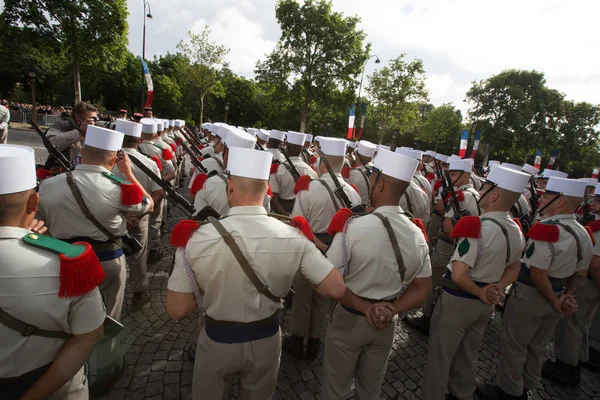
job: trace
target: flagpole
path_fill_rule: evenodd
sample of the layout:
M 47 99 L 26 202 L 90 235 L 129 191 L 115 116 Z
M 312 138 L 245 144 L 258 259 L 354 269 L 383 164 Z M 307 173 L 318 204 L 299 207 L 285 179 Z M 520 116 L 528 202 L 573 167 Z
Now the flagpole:
M 357 113 L 361 105 L 360 104 L 361 92 L 366 66 L 368 62 L 371 58 L 375 57 L 376 59 L 375 63 L 377 64 L 380 63 L 380 58 L 376 55 L 371 55 L 365 62 L 362 69 L 361 79 L 359 87 L 358 95 L 355 109 Z M 354 139 L 356 130 L 356 118 L 354 121 L 354 125 L 352 129 L 352 138 L 350 139 Z
M 146 19 L 148 18 L 153 19 L 151 12 L 150 4 L 147 0 L 143 0 L 144 5 L 143 16 L 144 20 L 143 24 L 142 57 L 142 65 L 145 60 L 146 42 Z M 144 98 L 145 90 L 145 73 L 142 69 L 141 100 L 141 110 L 143 111 L 144 106 L 145 102 Z M 148 8 L 148 12 L 146 15 L 146 5 Z

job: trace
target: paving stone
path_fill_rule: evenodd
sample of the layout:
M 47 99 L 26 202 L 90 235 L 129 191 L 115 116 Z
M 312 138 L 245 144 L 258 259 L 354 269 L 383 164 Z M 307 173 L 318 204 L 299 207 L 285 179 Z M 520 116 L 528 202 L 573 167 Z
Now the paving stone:
M 162 394 L 163 390 L 163 382 L 161 381 L 154 381 L 156 382 L 151 382 L 147 384 L 146 389 L 146 396 L 150 396 Z

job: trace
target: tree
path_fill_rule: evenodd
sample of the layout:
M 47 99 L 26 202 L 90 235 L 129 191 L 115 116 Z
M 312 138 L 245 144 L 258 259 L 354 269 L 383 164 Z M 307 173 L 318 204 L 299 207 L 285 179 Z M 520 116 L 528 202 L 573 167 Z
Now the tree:
M 585 102 L 577 103 L 570 101 L 563 102 L 563 117 L 560 122 L 558 141 L 559 157 L 557 161 L 562 170 L 569 172 L 574 176 L 590 176 L 594 167 L 600 166 L 600 159 L 598 142 L 600 138 L 600 133 L 596 128 L 600 122 L 600 107 Z
M 69 57 L 72 65 L 74 94 L 75 101 L 81 100 L 80 76 L 80 68 L 82 64 L 100 63 L 108 69 L 121 66 L 126 51 L 128 26 L 126 19 L 128 14 L 125 0 L 5 0 L 4 16 L 9 24 L 34 30 L 42 36 L 52 38 Z
M 432 108 L 426 112 L 422 125 L 417 135 L 417 139 L 421 142 L 421 148 L 427 148 L 445 154 L 450 154 L 458 144 L 462 127 L 462 117 L 460 111 L 450 104 L 444 104 L 440 106 Z
M 203 122 L 204 104 L 205 97 L 208 92 L 214 89 L 218 82 L 217 73 L 216 68 L 224 66 L 224 57 L 228 54 L 229 50 L 222 46 L 209 41 L 209 36 L 211 31 L 209 27 L 205 26 L 204 30 L 199 34 L 195 34 L 189 31 L 189 44 L 182 41 L 176 46 L 185 56 L 190 62 L 179 66 L 179 71 L 185 79 L 188 89 L 192 89 L 198 98 L 200 105 L 198 123 Z
M 428 102 L 428 93 L 425 87 L 425 74 L 422 61 L 416 58 L 408 63 L 404 61 L 405 53 L 390 61 L 388 65 L 375 72 L 368 78 L 369 84 L 367 91 L 373 105 L 372 116 L 372 121 L 377 127 L 379 142 L 383 141 L 386 135 L 414 136 L 417 131 L 421 117 L 420 113 L 421 107 Z
M 316 108 L 316 103 L 333 88 L 354 88 L 355 80 L 368 56 L 370 45 L 364 46 L 365 33 L 357 28 L 360 19 L 356 17 L 344 17 L 342 13 L 332 11 L 332 2 L 323 0 L 307 0 L 301 4 L 295 0 L 279 0 L 276 7 L 276 18 L 281 28 L 282 33 L 276 47 L 264 62 L 259 62 L 256 67 L 256 73 L 259 81 L 274 83 L 278 83 L 296 94 L 293 99 L 300 113 L 300 131 L 304 133 L 311 110 Z

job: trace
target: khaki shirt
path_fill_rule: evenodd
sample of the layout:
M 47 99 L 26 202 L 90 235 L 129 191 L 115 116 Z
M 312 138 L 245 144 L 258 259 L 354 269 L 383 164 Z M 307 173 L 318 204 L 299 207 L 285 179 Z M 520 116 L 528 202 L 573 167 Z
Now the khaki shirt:
M 101 224 L 115 236 L 119 237 L 126 235 L 126 215 L 132 215 L 137 216 L 145 214 L 149 208 L 149 202 L 147 198 L 139 204 L 130 206 L 121 204 L 121 189 L 118 183 L 103 175 L 103 172 L 111 172 L 102 167 L 90 165 L 77 165 L 73 172 L 73 176 L 77 184 L 87 208 Z M 72 193 L 66 179 L 66 174 L 62 174 L 43 181 L 39 189 L 40 202 L 39 211 L 41 218 L 46 221 L 51 236 L 60 239 L 68 239 L 80 237 L 85 237 L 100 241 L 105 241 L 109 239 L 91 222 L 85 218 Z
M 353 184 L 358 188 L 358 192 L 361 198 L 361 204 L 366 206 L 370 200 L 370 187 L 369 178 L 366 167 L 361 165 L 361 166 L 351 169 L 350 172 L 349 178 L 347 179 L 348 183 Z
M 593 256 L 600 256 L 600 230 L 593 232 L 594 241 Z
M 348 273 L 345 277 L 347 287 L 354 293 L 359 296 L 375 300 L 390 299 L 398 297 L 403 287 L 407 286 L 414 278 L 425 278 L 431 276 L 431 269 L 428 246 L 421 230 L 404 215 L 401 206 L 385 206 L 377 208 L 374 212 L 379 213 L 388 218 L 398 241 L 405 268 L 405 279 L 402 281 L 394 252 L 387 231 L 379 218 L 373 215 L 366 215 L 355 219 L 349 223 L 345 237 L 342 233 L 337 233 L 327 252 L 327 257 L 340 271 L 344 271 L 344 245 L 346 246 L 348 257 Z
M 280 165 L 276 173 L 270 175 L 269 182 L 273 193 L 278 193 L 280 198 L 286 200 L 295 200 L 296 197 L 293 191 L 296 183 L 292 174 L 286 167 L 287 161 L 285 163 Z M 292 156 L 290 159 L 300 175 L 307 175 L 316 180 L 318 177 L 317 173 L 308 165 L 302 161 L 300 157 Z
M 483 185 L 480 179 L 473 173 L 472 172 L 470 179 L 471 183 L 473 187 L 476 191 L 480 191 Z
M 273 154 L 273 161 L 277 160 L 278 161 L 281 163 L 283 163 L 286 161 L 285 157 L 281 152 L 279 149 L 269 148 L 265 151 L 267 151 Z
M 404 210 L 406 210 L 411 213 L 414 217 L 422 220 L 425 225 L 427 225 L 430 219 L 430 201 L 424 190 L 413 180 L 412 180 L 400 200 L 400 207 Z
M 470 183 L 466 185 L 462 186 L 454 190 L 462 190 L 464 194 L 464 201 L 459 201 L 461 211 L 468 210 L 471 216 L 479 216 L 479 210 L 477 202 L 479 198 L 479 194 L 473 187 Z M 451 218 L 455 215 L 453 207 L 450 201 L 446 204 L 446 209 L 445 218 Z
M 132 171 L 138 181 L 146 191 L 147 193 L 152 194 L 152 193 L 163 189 L 143 172 L 143 171 L 132 162 L 131 163 Z M 123 148 L 124 152 L 131 158 L 135 158 L 138 160 L 158 177 L 161 178 L 161 174 L 157 164 L 151 159 L 132 148 Z M 125 177 L 115 165 L 112 171 L 113 174 L 125 180 Z
M 509 216 L 508 212 L 485 212 L 480 219 L 493 219 L 503 225 L 507 229 L 509 243 L 499 226 L 489 220 L 481 222 L 481 232 L 479 238 L 456 238 L 457 246 L 448 266 L 448 270 L 452 271 L 452 261 L 461 261 L 470 267 L 468 274 L 473 281 L 484 283 L 494 283 L 499 281 L 503 274 L 506 267 L 519 261 L 525 244 L 525 239 L 519 227 Z M 506 261 L 507 251 L 507 245 L 510 246 L 510 259 Z
M 297 216 L 304 216 L 308 221 L 312 231 L 315 233 L 326 233 L 330 222 L 336 212 L 336 209 L 329 193 L 322 183 L 316 180 L 310 181 L 309 190 L 299 192 L 291 214 L 292 217 Z M 354 207 L 362 204 L 359 194 L 337 173 L 337 179 Z M 346 206 L 340 202 L 335 194 L 336 187 L 329 173 L 321 175 L 321 179 L 329 187 L 334 195 L 336 203 L 340 209 Z
M 548 276 L 555 278 L 568 278 L 576 272 L 582 270 L 586 270 L 588 267 L 594 252 L 591 240 L 585 229 L 577 222 L 573 214 L 564 214 L 544 218 L 541 222 L 550 222 L 557 221 L 572 228 L 578 236 L 582 258 L 578 263 L 577 258 L 577 243 L 574 237 L 562 227 L 558 226 L 560 233 L 558 242 L 549 242 L 529 239 L 526 245 L 524 256 L 521 261 L 528 268 L 531 266 L 548 271 Z
M 433 188 L 430 182 L 428 181 L 426 177 L 421 174 L 423 173 L 417 172 L 413 178 L 414 181 L 424 190 L 427 195 L 431 203 L 431 201 L 433 194 Z
M 515 209 L 518 214 L 519 215 L 513 215 L 513 217 L 518 218 L 523 214 L 529 214 L 531 213 L 531 209 L 529 201 L 527 200 L 523 194 L 521 194 L 521 195 L 517 201 L 514 205 Z M 512 208 L 511 211 L 512 213 Z
M 60 283 L 60 265 L 59 256 L 51 252 L 26 245 L 21 239 L 24 235 L 31 234 L 30 230 L 14 227 L 0 227 L 0 308 L 12 316 L 24 322 L 45 330 L 60 331 L 76 334 L 84 334 L 95 330 L 103 324 L 106 314 L 99 291 L 97 288 L 80 297 L 66 298 L 58 298 Z M 33 335 L 24 336 L 0 323 L 0 378 L 16 377 L 51 363 L 65 343 L 66 339 L 52 339 Z
M 156 145 L 155 142 L 144 140 L 139 146 L 139 151 L 146 155 L 151 156 L 157 156 L 161 161 L 163 167 L 163 171 L 167 173 L 175 171 L 175 167 L 171 160 L 165 160 L 162 155 L 162 148 L 160 145 Z
M 221 236 L 210 223 L 200 227 L 192 236 L 185 249 L 177 249 L 174 268 L 168 284 L 168 289 L 176 292 L 187 293 L 193 292 L 184 268 L 182 252 L 186 252 L 187 259 L 194 273 L 199 287 L 204 293 L 203 302 L 207 315 L 217 320 L 241 322 L 245 323 L 264 319 L 272 315 L 280 308 L 280 304 L 274 302 L 258 292 L 245 274 Z M 221 220 L 222 225 L 233 237 L 259 278 L 275 296 L 285 297 L 292 285 L 295 274 L 299 272 L 314 284 L 320 283 L 331 271 L 334 267 L 319 251 L 314 244 L 307 240 L 297 229 L 268 216 L 263 207 L 233 207 L 230 212 L 230 216 Z
M 173 137 L 172 133 L 167 133 L 162 135 L 162 140 L 172 148 L 171 145 L 175 146 L 175 157 L 179 157 L 181 153 L 181 149 L 177 144 Z
M 216 171 L 219 173 L 224 173 L 225 169 L 223 164 L 222 153 L 217 153 L 219 154 L 214 154 L 209 158 L 202 160 L 202 164 L 207 170 L 207 175 L 214 171 Z M 194 169 L 194 173 L 191 179 L 188 184 L 188 188 L 191 189 L 194 181 L 197 176 L 202 173 L 198 169 Z M 220 161 L 215 161 L 218 159 Z

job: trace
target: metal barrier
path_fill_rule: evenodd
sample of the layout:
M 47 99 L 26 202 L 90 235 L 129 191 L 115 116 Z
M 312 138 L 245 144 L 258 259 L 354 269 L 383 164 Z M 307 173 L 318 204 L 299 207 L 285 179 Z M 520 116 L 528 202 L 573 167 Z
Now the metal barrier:
M 51 126 L 58 122 L 61 118 L 60 115 L 50 115 L 41 113 L 37 113 L 36 116 L 37 124 L 45 126 Z M 10 121 L 13 122 L 28 123 L 31 118 L 32 118 L 33 114 L 32 112 L 25 112 L 13 110 L 9 110 L 10 112 Z

